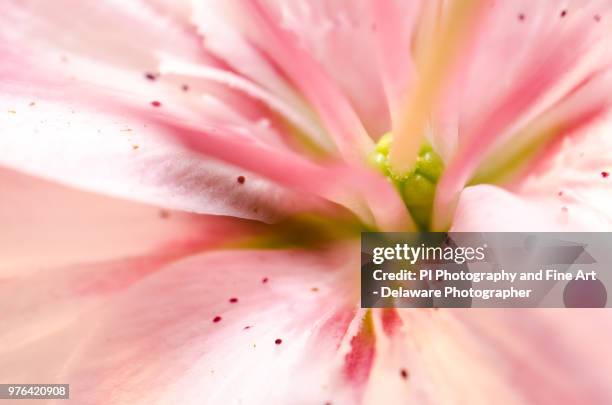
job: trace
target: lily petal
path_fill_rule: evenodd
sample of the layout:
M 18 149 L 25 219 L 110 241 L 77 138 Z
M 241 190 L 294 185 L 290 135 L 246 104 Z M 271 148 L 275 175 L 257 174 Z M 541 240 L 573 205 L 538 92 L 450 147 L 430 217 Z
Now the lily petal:
M 612 197 L 612 188 L 609 176 L 612 171 L 612 158 L 608 155 L 612 146 L 609 133 L 612 120 L 607 117 L 560 140 L 535 162 L 522 178 L 516 181 L 508 191 L 494 186 L 480 185 L 466 188 L 461 194 L 451 230 L 463 231 L 608 231 L 612 225 L 612 212 L 608 203 Z
M 167 134 L 149 123 L 151 118 L 161 114 L 179 114 L 208 122 L 231 122 L 234 126 L 260 140 L 288 148 L 276 127 L 265 124 L 273 120 L 265 106 L 229 89 L 195 81 L 188 92 L 183 91 L 177 77 L 159 77 L 158 70 L 162 52 L 179 60 L 217 66 L 216 60 L 201 49 L 197 34 L 176 23 L 179 13 L 173 19 L 160 15 L 154 7 L 137 2 L 113 2 L 88 8 L 80 2 L 66 0 L 62 5 L 32 1 L 3 3 L 0 7 L 4 18 L 0 33 L 0 44 L 4 57 L 1 70 L 0 127 L 4 135 L 0 141 L 3 152 L 0 162 L 4 165 L 85 189 L 187 211 L 227 215 L 270 221 L 300 205 L 304 198 L 252 175 L 242 187 L 236 180 L 245 173 L 225 164 L 196 157 L 169 142 Z M 75 24 L 69 13 L 81 11 L 87 19 Z M 136 116 L 130 111 L 137 106 L 150 112 Z M 208 103 L 196 96 L 206 90 Z M 157 40 L 153 46 L 141 46 Z
M 358 284 L 351 269 L 356 265 L 344 247 L 327 252 L 283 251 L 246 251 L 232 250 L 207 253 L 176 261 L 124 288 L 105 291 L 97 305 L 89 305 L 85 311 L 67 319 L 49 335 L 23 343 L 17 351 L 3 354 L 1 370 L 10 370 L 10 375 L 0 370 L 1 381 L 15 377 L 22 381 L 71 381 L 71 398 L 82 404 L 162 404 L 172 400 L 187 404 L 199 403 L 203 400 L 213 403 L 326 403 L 352 403 L 355 388 L 343 373 L 346 353 L 349 349 L 356 311 L 354 305 Z M 46 351 L 46 367 L 33 367 L 29 360 Z M 0 288 L 31 288 L 17 285 L 5 285 Z M 287 262 L 293 263 L 288 272 Z
M 299 37 L 278 23 L 281 18 L 278 10 L 272 7 L 273 3 L 266 3 L 256 0 L 223 4 L 223 8 L 230 10 L 226 13 L 238 26 L 246 39 L 237 39 L 242 46 L 245 42 L 252 42 L 272 60 L 277 68 L 281 69 L 310 102 L 333 138 L 340 154 L 350 162 L 364 163 L 367 152 L 374 146 L 355 111 L 338 86 L 307 49 L 300 44 Z M 254 53 L 239 46 L 237 58 Z M 226 51 L 222 54 L 230 63 L 236 64 L 234 57 Z
M 84 263 L 136 257 L 162 249 L 169 254 L 197 246 L 205 246 L 244 233 L 243 238 L 247 235 L 249 221 L 220 217 L 198 216 L 79 191 L 48 182 L 6 169 L 0 169 L 0 186 L 2 190 L 2 198 L 0 202 L 0 222 L 3 230 L 0 234 L 0 283 L 14 277 L 20 278 L 32 273 Z
M 254 176 L 249 176 L 249 181 L 242 184 L 237 180 L 245 172 L 218 162 L 203 159 L 172 143 L 169 134 L 146 118 L 115 113 L 108 113 L 86 106 L 55 102 L 46 98 L 11 97 L 4 96 L 0 101 L 0 126 L 4 134 L 0 142 L 4 152 L 0 160 L 4 165 L 84 189 L 155 204 L 169 208 L 201 213 L 223 214 L 268 221 L 273 220 L 287 208 L 288 212 L 301 205 L 296 196 L 286 190 Z
M 460 129 L 456 151 L 438 185 L 434 214 L 434 223 L 437 230 L 449 225 L 458 194 L 496 142 L 506 138 L 540 113 L 561 99 L 593 72 L 611 67 L 612 57 L 605 41 L 610 30 L 593 18 L 610 10 L 608 3 L 586 3 L 576 7 L 558 10 L 556 3 L 536 2 L 513 2 L 509 3 L 495 3 L 480 28 L 488 35 L 479 35 L 471 45 L 449 91 L 460 100 L 446 100 L 461 107 L 458 119 Z M 508 81 L 499 79 L 499 71 L 504 71 Z M 455 134 L 451 133 L 451 142 L 455 142 Z M 513 57 L 508 64 L 508 51 Z M 509 42 L 512 47 L 509 51 L 506 46 Z
M 511 404 L 606 403 L 610 401 L 612 393 L 606 381 L 611 366 L 606 360 L 610 350 L 608 343 L 612 318 L 606 311 L 586 310 L 570 314 L 566 310 L 546 309 L 471 309 L 467 310 L 455 309 L 425 310 L 421 309 L 400 309 L 397 316 L 399 324 L 391 335 L 379 333 L 377 337 L 377 357 L 364 403 L 412 404 L 466 403 L 480 405 L 495 403 Z M 591 327 L 600 324 L 597 334 Z M 462 372 L 456 371 L 459 364 Z

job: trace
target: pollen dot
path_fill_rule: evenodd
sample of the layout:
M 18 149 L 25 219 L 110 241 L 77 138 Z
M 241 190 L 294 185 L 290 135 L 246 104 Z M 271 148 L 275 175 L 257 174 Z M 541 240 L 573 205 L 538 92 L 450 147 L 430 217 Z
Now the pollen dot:
M 244 184 L 246 179 L 245 178 L 244 176 L 238 176 L 237 178 L 237 182 L 240 184 Z
M 220 317 L 222 316 L 216 316 L 213 318 L 213 322 L 216 323 L 220 322 L 222 318 Z
M 405 380 L 407 380 L 409 375 L 407 370 L 404 368 L 403 367 L 400 371 L 400 373 L 401 377 Z
M 161 106 L 161 102 L 157 101 L 152 101 L 151 104 L 153 107 L 159 107 Z
M 317 287 L 312 287 L 311 290 L 313 292 L 318 292 L 319 290 L 319 288 Z
M 269 281 L 268 277 L 264 277 L 262 280 L 262 283 L 267 283 Z
M 278 338 L 275 340 L 275 344 L 278 345 L 280 345 L 282 343 L 282 339 Z
M 602 177 L 604 178 L 608 178 L 610 174 L 608 174 L 610 173 L 606 171 L 602 171 L 601 174 Z
M 234 297 L 233 297 L 229 299 L 229 302 L 232 303 L 236 303 L 238 302 L 238 298 Z

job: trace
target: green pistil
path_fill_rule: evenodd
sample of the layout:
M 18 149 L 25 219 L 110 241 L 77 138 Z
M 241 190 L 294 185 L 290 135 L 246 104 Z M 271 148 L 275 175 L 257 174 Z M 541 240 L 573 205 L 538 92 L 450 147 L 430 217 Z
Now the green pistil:
M 417 225 L 423 230 L 428 230 L 430 226 L 434 197 L 437 183 L 444 169 L 444 165 L 442 160 L 428 143 L 422 146 L 413 169 L 403 176 L 396 176 L 390 169 L 388 163 L 388 155 L 393 138 L 391 133 L 386 133 L 379 141 L 370 157 L 371 164 L 379 170 L 393 182 Z

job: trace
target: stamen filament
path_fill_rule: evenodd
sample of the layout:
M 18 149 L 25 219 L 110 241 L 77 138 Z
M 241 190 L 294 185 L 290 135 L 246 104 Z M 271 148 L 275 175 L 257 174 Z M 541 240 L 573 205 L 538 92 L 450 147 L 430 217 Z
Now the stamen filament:
M 420 77 L 406 104 L 406 112 L 393 131 L 395 138 L 389 156 L 390 169 L 397 176 L 402 176 L 408 173 L 414 165 L 420 148 L 424 141 L 427 122 L 444 84 L 444 80 L 452 63 L 457 57 L 462 44 L 472 22 L 478 13 L 483 2 L 479 0 L 453 0 L 449 6 L 448 13 L 434 33 L 430 43 L 425 46 L 422 57 L 418 63 Z

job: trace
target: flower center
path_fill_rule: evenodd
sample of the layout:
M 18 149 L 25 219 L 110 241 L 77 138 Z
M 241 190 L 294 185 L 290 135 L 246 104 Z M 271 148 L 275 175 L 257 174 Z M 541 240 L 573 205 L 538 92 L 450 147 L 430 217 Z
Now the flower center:
M 433 205 L 437 183 L 444 169 L 444 163 L 440 157 L 429 144 L 425 144 L 420 148 L 414 168 L 401 176 L 396 175 L 391 168 L 389 162 L 389 154 L 394 136 L 390 133 L 386 133 L 378 142 L 373 152 L 370 156 L 370 163 L 380 171 L 395 185 L 412 217 L 421 230 L 428 230 L 430 226 Z

